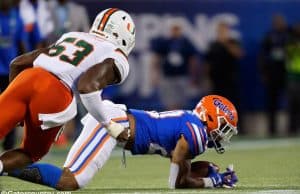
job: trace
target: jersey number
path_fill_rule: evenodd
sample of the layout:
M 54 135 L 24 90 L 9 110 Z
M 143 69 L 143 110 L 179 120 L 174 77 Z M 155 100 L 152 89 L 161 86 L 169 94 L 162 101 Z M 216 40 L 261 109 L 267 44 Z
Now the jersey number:
M 150 111 L 146 111 L 152 118 L 159 119 L 165 118 L 180 117 L 183 113 L 184 115 L 184 111 L 178 110 L 174 110 L 176 111 L 166 111 L 162 112 Z
M 87 56 L 93 51 L 93 45 L 92 45 L 85 41 L 81 39 L 77 40 L 78 39 L 70 37 L 65 39 L 64 40 L 50 49 L 48 55 L 52 57 L 58 57 L 59 55 L 59 59 L 65 62 L 72 64 L 72 65 L 76 66 Z M 74 45 L 74 46 L 78 48 L 77 50 L 73 52 L 71 56 L 69 56 L 62 53 L 64 52 L 66 48 L 62 43 L 70 43 Z

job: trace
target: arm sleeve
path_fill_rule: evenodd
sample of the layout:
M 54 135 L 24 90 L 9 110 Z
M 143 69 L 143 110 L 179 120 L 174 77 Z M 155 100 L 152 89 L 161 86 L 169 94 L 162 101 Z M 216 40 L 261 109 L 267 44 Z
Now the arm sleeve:
M 85 107 L 88 111 L 97 121 L 102 123 L 105 124 L 109 123 L 113 118 L 126 117 L 126 112 L 127 108 L 126 105 L 122 104 L 115 104 L 112 102 L 107 100 L 103 100 L 101 96 L 102 92 L 103 91 L 95 91 L 97 92 L 93 92 L 85 94 L 80 94 L 80 96 L 81 100 Z
M 85 94 L 80 94 L 80 97 L 83 104 L 87 110 L 97 121 L 107 125 L 110 121 L 112 118 L 106 113 L 109 113 L 109 107 L 105 105 L 103 101 L 101 96 L 102 92 L 102 89 L 101 91 L 97 91 Z

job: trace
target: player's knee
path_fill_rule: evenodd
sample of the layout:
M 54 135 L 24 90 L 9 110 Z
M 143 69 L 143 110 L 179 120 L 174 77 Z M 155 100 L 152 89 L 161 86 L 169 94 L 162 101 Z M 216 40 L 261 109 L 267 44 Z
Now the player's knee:
M 62 175 L 56 187 L 57 190 L 70 191 L 78 190 L 79 188 L 79 186 L 74 176 L 70 171 L 68 168 L 64 168 Z

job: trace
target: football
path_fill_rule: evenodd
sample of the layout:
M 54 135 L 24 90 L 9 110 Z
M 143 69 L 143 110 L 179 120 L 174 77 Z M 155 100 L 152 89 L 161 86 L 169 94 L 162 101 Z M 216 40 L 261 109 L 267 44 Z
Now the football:
M 213 165 L 218 173 L 219 171 L 219 166 L 211 162 L 205 161 L 196 161 L 191 163 L 191 175 L 193 178 L 202 177 L 207 177 L 208 175 L 208 169 L 209 165 Z

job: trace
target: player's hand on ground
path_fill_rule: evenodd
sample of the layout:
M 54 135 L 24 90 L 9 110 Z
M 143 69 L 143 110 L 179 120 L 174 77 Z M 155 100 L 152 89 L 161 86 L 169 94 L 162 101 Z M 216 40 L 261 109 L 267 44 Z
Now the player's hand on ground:
M 221 187 L 223 184 L 223 182 L 221 174 L 217 172 L 215 167 L 213 165 L 209 165 L 208 170 L 208 177 L 211 179 L 214 186 L 215 187 Z
M 235 171 L 233 171 L 233 167 L 231 164 L 226 170 L 225 172 L 220 174 L 222 178 L 222 181 L 223 185 L 221 185 L 225 188 L 233 188 L 235 187 L 237 182 L 238 182 L 238 178 L 236 174 L 235 175 Z

